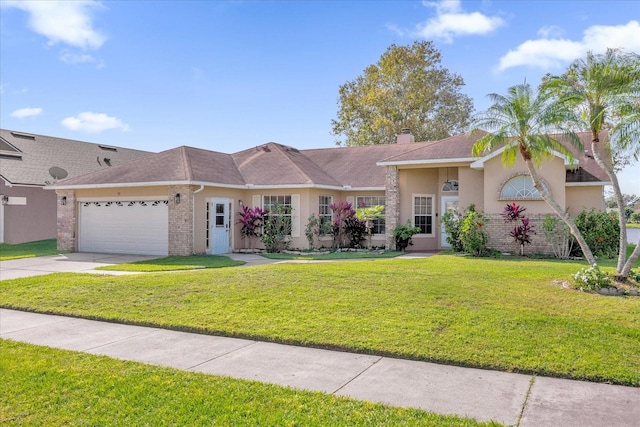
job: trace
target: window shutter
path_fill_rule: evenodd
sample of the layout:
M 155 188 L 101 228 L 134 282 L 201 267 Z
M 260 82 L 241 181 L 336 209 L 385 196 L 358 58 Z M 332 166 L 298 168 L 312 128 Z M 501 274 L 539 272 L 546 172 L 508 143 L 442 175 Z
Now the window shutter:
M 258 207 L 262 207 L 261 198 L 261 196 L 259 195 L 253 195 L 252 198 L 253 204 L 252 208 Z
M 292 214 L 291 219 L 291 236 L 295 238 L 296 237 L 300 237 L 300 194 L 292 194 L 291 197 Z

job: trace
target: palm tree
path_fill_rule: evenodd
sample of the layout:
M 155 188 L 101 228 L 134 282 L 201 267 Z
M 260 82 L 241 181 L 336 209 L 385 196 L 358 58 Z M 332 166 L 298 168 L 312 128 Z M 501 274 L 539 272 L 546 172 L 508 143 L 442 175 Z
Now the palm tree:
M 567 141 L 582 151 L 582 144 L 578 136 L 565 126 L 576 121 L 571 110 L 563 109 L 562 105 L 552 103 L 544 96 L 535 94 L 527 83 L 508 88 L 508 95 L 489 94 L 489 99 L 494 103 L 488 110 L 477 115 L 472 126 L 472 132 L 483 131 L 488 132 L 474 143 L 473 156 L 479 156 L 486 151 L 491 151 L 504 146 L 502 157 L 503 164 L 508 165 L 513 164 L 518 154 L 524 160 L 536 189 L 544 200 L 567 225 L 581 248 L 584 256 L 589 265 L 595 264 L 595 258 L 572 218 L 555 200 L 550 191 L 540 178 L 537 168 L 543 160 L 557 153 L 559 153 L 573 160 L 573 154 L 563 143 L 550 135 L 552 131 L 565 141 Z
M 607 174 L 613 187 L 615 200 L 620 212 L 619 219 L 620 230 L 619 251 L 617 270 L 619 280 L 626 280 L 633 264 L 640 253 L 638 249 L 639 241 L 633 256 L 627 261 L 626 254 L 627 239 L 625 231 L 624 204 L 622 194 L 616 174 L 613 155 L 627 151 L 632 153 L 637 158 L 640 148 L 639 136 L 638 99 L 640 92 L 640 56 L 634 53 L 625 54 L 616 49 L 609 49 L 603 54 L 588 53 L 586 59 L 576 60 L 563 75 L 558 76 L 546 75 L 543 81 L 542 90 L 555 96 L 557 101 L 572 109 L 583 118 L 584 125 L 590 130 L 592 139 L 591 146 L 594 157 L 597 163 Z M 611 130 L 609 135 L 602 133 L 606 130 Z M 600 141 L 603 134 L 604 140 Z M 618 121 L 614 124 L 609 122 Z

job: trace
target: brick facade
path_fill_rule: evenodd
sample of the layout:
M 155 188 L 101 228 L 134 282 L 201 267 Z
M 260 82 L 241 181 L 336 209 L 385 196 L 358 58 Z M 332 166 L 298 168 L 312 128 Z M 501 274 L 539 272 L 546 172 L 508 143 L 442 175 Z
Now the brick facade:
M 394 230 L 399 223 L 400 215 L 400 201 L 399 178 L 399 172 L 397 166 L 387 166 L 385 169 L 385 195 L 386 199 L 385 214 L 385 232 L 386 242 L 385 247 L 389 250 L 394 250 L 395 248 Z
M 509 234 L 516 226 L 521 225 L 521 222 L 505 222 L 501 215 L 491 215 L 485 214 L 486 220 L 484 225 L 485 231 L 489 237 L 487 247 L 506 253 L 520 254 L 520 246 Z M 525 244 L 524 251 L 524 255 L 539 254 L 553 255 L 553 249 L 550 243 L 546 241 L 542 223 L 546 215 L 536 214 L 532 215 L 526 215 L 535 234 L 531 233 L 531 244 Z
M 74 190 L 57 190 L 57 250 L 73 251 L 77 251 L 77 221 L 78 219 L 76 198 Z
M 193 254 L 193 242 L 194 218 L 193 203 L 194 197 L 192 187 L 184 184 L 180 186 L 169 186 L 169 213 L 168 211 L 169 221 L 168 229 L 169 237 L 169 256 L 189 256 Z M 180 203 L 176 203 L 176 195 L 180 194 Z

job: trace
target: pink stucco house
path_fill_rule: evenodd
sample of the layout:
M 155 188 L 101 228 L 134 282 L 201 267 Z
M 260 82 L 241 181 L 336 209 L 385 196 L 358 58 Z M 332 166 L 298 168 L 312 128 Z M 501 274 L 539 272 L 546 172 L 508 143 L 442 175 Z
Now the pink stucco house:
M 490 247 L 508 250 L 511 245 L 507 227 L 499 215 L 505 204 L 514 201 L 524 205 L 534 224 L 552 211 L 533 189 L 524 164 L 520 161 L 507 168 L 502 165 L 499 150 L 482 157 L 471 157 L 471 147 L 478 136 L 463 134 L 438 141 L 416 143 L 409 132 L 399 134 L 397 144 L 300 150 L 272 142 L 231 154 L 183 146 L 76 177 L 65 179 L 47 187 L 57 194 L 58 248 L 74 251 L 149 254 L 158 255 L 222 254 L 246 247 L 235 220 L 242 206 L 268 207 L 277 202 L 289 206 L 291 211 L 291 247 L 306 248 L 308 244 L 303 232 L 310 214 L 330 214 L 330 203 L 347 200 L 355 205 L 385 205 L 385 219 L 376 222 L 372 244 L 394 247 L 393 232 L 396 225 L 409 221 L 421 228 L 421 233 L 413 237 L 412 251 L 431 251 L 448 247 L 440 218 L 446 210 L 455 206 L 465 207 L 472 203 L 489 216 Z M 588 152 L 575 153 L 575 161 L 556 154 L 542 165 L 541 173 L 559 204 L 574 214 L 584 209 L 604 209 L 603 191 L 608 179 Z M 532 251 L 544 253 L 546 244 L 541 236 L 535 236 Z M 588 148 L 589 135 L 585 133 L 580 135 Z

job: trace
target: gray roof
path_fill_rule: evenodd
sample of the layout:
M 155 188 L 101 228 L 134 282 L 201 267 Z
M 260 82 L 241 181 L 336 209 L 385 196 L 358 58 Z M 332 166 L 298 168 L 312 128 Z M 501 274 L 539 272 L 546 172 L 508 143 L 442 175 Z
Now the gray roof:
M 190 147 L 183 146 L 77 177 L 64 180 L 55 185 L 62 187 L 76 187 L 109 186 L 128 184 L 194 183 L 234 187 L 259 186 L 299 186 L 345 188 L 385 188 L 385 169 L 378 164 L 393 164 L 430 163 L 435 166 L 452 162 L 469 164 L 476 159 L 471 156 L 471 146 L 480 135 L 460 134 L 440 141 L 413 143 L 299 150 L 272 142 L 232 154 L 228 154 Z M 608 178 L 590 157 L 576 153 L 581 173 L 567 173 L 567 180 L 571 182 L 605 182 Z M 580 134 L 584 138 L 588 138 L 588 134 Z
M 55 178 L 50 171 L 60 179 L 63 169 L 67 174 L 67 178 L 77 177 L 98 170 L 107 170 L 132 160 L 148 156 L 153 153 L 144 151 L 40 135 L 8 130 L 0 129 L 0 177 L 10 184 L 43 186 L 54 182 Z M 58 168 L 51 170 L 52 166 Z

